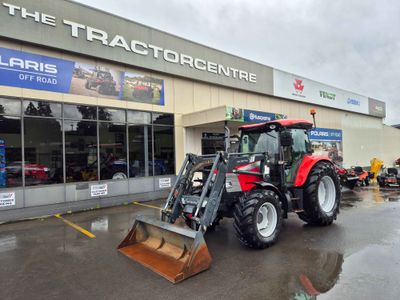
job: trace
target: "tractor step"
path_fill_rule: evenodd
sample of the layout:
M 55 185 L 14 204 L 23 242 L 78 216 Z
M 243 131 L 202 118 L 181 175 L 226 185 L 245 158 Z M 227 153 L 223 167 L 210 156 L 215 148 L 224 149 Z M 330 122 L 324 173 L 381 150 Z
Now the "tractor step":
M 302 199 L 298 197 L 293 197 L 295 198 L 291 198 L 291 203 L 292 211 L 296 213 L 302 212 L 304 211 L 303 206 Z

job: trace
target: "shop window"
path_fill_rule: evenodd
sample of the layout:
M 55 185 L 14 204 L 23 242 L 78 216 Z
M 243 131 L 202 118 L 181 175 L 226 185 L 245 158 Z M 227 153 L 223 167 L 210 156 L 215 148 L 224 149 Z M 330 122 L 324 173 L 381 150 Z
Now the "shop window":
M 147 126 L 129 125 L 129 155 L 130 177 L 136 177 L 151 176 L 153 172 L 152 171 L 152 158 L 151 127 Z
M 175 165 L 174 136 L 173 127 L 158 126 L 154 126 L 154 164 L 154 175 L 175 174 Z
M 61 104 L 42 101 L 39 101 L 27 100 L 23 102 L 23 110 L 25 115 L 32 116 L 53 117 L 61 118 Z
M 152 120 L 153 124 L 171 125 L 174 125 L 174 116 L 171 114 L 153 113 L 152 116 Z
M 52 184 L 63 182 L 63 169 L 62 146 L 62 141 L 61 120 L 46 118 L 32 118 L 26 117 L 24 120 L 24 129 L 25 133 L 24 138 L 25 164 L 25 185 Z
M 99 120 L 105 121 L 122 122 L 126 122 L 126 111 L 121 109 L 115 109 L 99 107 L 98 110 L 98 114 Z
M 21 101 L 16 99 L 17 100 L 15 100 L 0 98 L 0 114 L 9 115 L 21 116 Z
M 92 120 L 96 120 L 97 118 L 97 107 L 93 106 L 77 105 L 64 105 L 64 118 L 69 119 L 79 120 L 83 119 Z
M 16 117 L 4 116 L 0 115 L 0 188 L 15 187 L 22 186 L 22 160 L 21 137 L 21 119 Z
M 97 123 L 92 121 L 75 121 L 65 120 L 64 123 L 65 145 L 66 175 L 66 182 L 70 182 L 93 181 L 98 179 L 97 154 Z
M 151 113 L 147 112 L 135 111 L 128 111 L 127 114 L 128 121 L 129 123 L 140 124 L 150 124 L 151 122 Z
M 127 157 L 126 142 L 126 125 L 124 124 L 107 122 L 99 123 L 100 154 L 100 179 L 124 179 L 128 178 L 127 162 L 126 157 Z

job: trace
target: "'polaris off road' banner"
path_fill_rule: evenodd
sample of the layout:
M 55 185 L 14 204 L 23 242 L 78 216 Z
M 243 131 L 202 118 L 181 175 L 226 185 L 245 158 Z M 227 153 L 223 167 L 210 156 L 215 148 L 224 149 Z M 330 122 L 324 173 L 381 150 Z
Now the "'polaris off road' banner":
M 49 91 L 54 92 L 75 94 L 79 95 L 104 98 L 125 100 L 144 103 L 160 105 L 164 105 L 164 83 L 162 79 L 152 77 L 147 75 L 121 71 L 99 65 L 76 62 L 26 52 L 3 48 L 0 48 L 0 85 Z
M 343 160 L 342 130 L 337 129 L 323 128 L 313 128 L 310 132 L 310 139 L 312 146 L 315 155 L 320 155 L 327 156 L 331 159 L 336 163 L 340 165 L 342 164 Z
M 74 62 L 35 54 L 15 50 L 0 48 L 0 85 L 50 91 L 64 93 L 69 93 L 70 86 Z

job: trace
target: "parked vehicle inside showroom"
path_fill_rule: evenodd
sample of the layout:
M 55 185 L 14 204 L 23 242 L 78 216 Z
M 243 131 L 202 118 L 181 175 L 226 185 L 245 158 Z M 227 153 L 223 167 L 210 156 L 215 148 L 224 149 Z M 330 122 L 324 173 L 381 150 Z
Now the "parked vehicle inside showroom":
M 48 183 L 51 177 L 50 172 L 50 168 L 44 165 L 36 163 L 31 163 L 26 161 L 24 166 L 24 170 L 25 180 L 28 185 L 32 185 Z M 22 161 L 15 161 L 6 166 L 8 187 L 15 185 L 15 182 L 22 180 Z
M 90 89 L 95 88 L 99 94 L 112 95 L 116 95 L 117 92 L 116 87 L 116 82 L 110 72 L 106 71 L 104 71 L 94 70 L 91 75 L 92 76 L 88 77 L 85 85 L 86 89 Z
M 400 187 L 400 179 L 399 170 L 400 169 L 392 167 L 394 168 L 388 168 L 384 170 L 381 174 L 377 176 L 377 180 L 380 187 Z

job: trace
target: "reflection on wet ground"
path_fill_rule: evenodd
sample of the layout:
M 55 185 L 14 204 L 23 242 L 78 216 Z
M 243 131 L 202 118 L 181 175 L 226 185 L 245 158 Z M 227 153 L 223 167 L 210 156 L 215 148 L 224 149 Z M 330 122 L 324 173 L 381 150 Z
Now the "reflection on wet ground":
M 341 206 L 342 208 L 358 206 L 369 206 L 390 201 L 393 202 L 399 201 L 400 197 L 400 189 L 396 188 L 379 188 L 376 186 L 371 186 L 367 187 L 357 187 L 353 190 L 343 190 Z
M 286 220 L 277 244 L 271 248 L 259 251 L 241 247 L 235 236 L 230 219 L 224 219 L 215 231 L 206 234 L 206 241 L 213 259 L 212 268 L 175 286 L 117 252 L 116 248 L 131 227 L 135 216 L 139 213 L 159 217 L 159 210 L 130 204 L 123 206 L 67 215 L 63 217 L 92 232 L 97 237 L 92 240 L 54 217 L 11 224 L 0 225 L 0 294 L 2 299 L 179 299 L 185 297 L 199 299 L 398 299 L 400 289 L 397 282 L 400 277 L 400 202 L 400 190 L 379 190 L 376 186 L 344 192 L 341 212 L 336 223 L 327 227 L 306 226 L 294 214 Z M 161 206 L 163 202 L 155 201 L 151 205 Z

